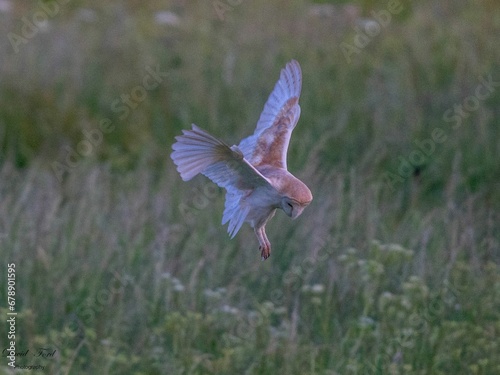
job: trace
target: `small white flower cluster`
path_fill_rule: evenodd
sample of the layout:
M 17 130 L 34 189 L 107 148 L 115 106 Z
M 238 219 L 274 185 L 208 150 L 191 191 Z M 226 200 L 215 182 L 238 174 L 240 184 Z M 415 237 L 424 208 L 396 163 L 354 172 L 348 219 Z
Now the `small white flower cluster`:
M 163 279 L 167 279 L 172 285 L 172 289 L 176 292 L 182 292 L 185 290 L 185 286 L 182 283 L 178 278 L 174 277 L 168 272 L 164 272 L 161 276 Z
M 235 307 L 225 304 L 220 309 L 221 312 L 226 313 L 232 315 L 238 315 L 240 311 Z
M 227 290 L 227 289 L 223 287 L 219 287 L 214 290 L 210 289 L 205 289 L 204 292 L 205 297 L 206 297 L 210 299 L 216 300 L 220 299 L 226 294 Z
M 303 293 L 318 294 L 322 294 L 325 290 L 325 286 L 322 284 L 316 284 L 312 285 L 305 285 L 302 287 L 302 291 Z
M 312 285 L 304 285 L 301 290 L 304 294 L 307 294 L 311 296 L 311 303 L 315 305 L 321 305 L 322 303 L 322 298 L 319 296 L 324 293 L 326 287 L 322 284 L 314 284 Z

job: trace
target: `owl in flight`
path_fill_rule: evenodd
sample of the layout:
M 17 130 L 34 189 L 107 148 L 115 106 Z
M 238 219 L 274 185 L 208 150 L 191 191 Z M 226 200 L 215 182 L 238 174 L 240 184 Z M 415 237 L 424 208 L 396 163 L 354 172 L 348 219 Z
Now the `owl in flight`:
M 310 190 L 304 183 L 288 172 L 286 160 L 287 150 L 292 132 L 298 121 L 300 114 L 299 99 L 302 81 L 300 65 L 297 61 L 293 60 L 282 69 L 280 77 L 266 103 L 253 135 L 243 139 L 238 145 L 229 146 L 193 124 L 191 130 L 183 130 L 183 135 L 177 136 L 171 156 L 182 179 L 186 182 L 201 173 L 218 185 L 226 189 L 225 207 L 222 220 L 223 225 L 229 222 L 228 232 L 232 239 L 237 233 L 244 222 L 249 222 L 259 240 L 262 261 L 270 257 L 271 245 L 265 233 L 265 225 L 275 214 L 276 209 L 281 209 L 293 219 L 298 217 L 313 198 Z

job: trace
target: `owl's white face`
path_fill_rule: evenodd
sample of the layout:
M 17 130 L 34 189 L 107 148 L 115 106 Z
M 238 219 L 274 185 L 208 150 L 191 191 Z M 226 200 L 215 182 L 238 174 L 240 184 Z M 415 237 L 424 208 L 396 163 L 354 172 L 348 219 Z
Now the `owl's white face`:
M 309 202 L 302 204 L 300 203 L 296 200 L 285 196 L 284 198 L 283 196 L 281 203 L 281 207 L 285 213 L 287 215 L 293 219 L 297 218 L 301 214 L 304 209 L 309 203 Z

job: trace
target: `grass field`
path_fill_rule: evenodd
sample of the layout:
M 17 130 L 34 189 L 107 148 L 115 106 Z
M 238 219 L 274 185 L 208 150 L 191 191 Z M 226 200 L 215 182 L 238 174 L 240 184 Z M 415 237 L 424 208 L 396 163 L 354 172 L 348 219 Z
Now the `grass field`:
M 1 320 L 8 321 L 8 264 L 15 264 L 16 371 L 10 365 L 6 350 L 1 353 L 0 374 L 312 374 L 323 375 L 366 374 L 500 374 L 500 66 L 500 7 L 495 0 L 465 1 L 365 1 L 315 5 L 302 1 L 115 1 L 0 2 L 0 198 Z M 303 70 L 302 113 L 288 152 L 289 169 L 310 186 L 315 199 L 295 222 L 279 212 L 266 228 L 274 250 L 270 259 L 261 263 L 257 240 L 247 224 L 232 241 L 221 223 L 225 194 L 202 176 L 183 183 L 169 157 L 174 137 L 193 122 L 232 145 L 251 133 L 285 62 L 297 59 Z M 2 350 L 9 348 L 9 324 L 0 324 Z

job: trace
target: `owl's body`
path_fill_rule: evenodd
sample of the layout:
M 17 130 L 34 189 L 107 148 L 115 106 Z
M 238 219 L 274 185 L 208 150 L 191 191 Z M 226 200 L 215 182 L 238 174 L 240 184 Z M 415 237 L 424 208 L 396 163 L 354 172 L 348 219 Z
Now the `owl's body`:
M 267 259 L 270 254 L 271 246 L 265 232 L 265 226 L 268 220 L 272 218 L 278 208 L 283 209 L 286 214 L 294 219 L 300 215 L 305 207 L 312 201 L 312 194 L 304 183 L 288 172 L 286 164 L 286 154 L 291 134 L 300 116 L 300 108 L 298 104 L 301 87 L 301 73 L 299 64 L 295 61 L 290 61 L 282 71 L 280 77 L 263 110 L 254 134 L 242 140 L 239 145 L 230 147 L 193 124 L 191 130 L 183 131 L 183 135 L 176 137 L 177 142 L 173 146 L 174 151 L 171 156 L 182 178 L 186 181 L 201 173 L 226 190 L 226 199 L 222 225 L 229 222 L 228 231 L 232 239 L 244 222 L 248 222 L 254 229 L 259 241 L 262 259 Z

